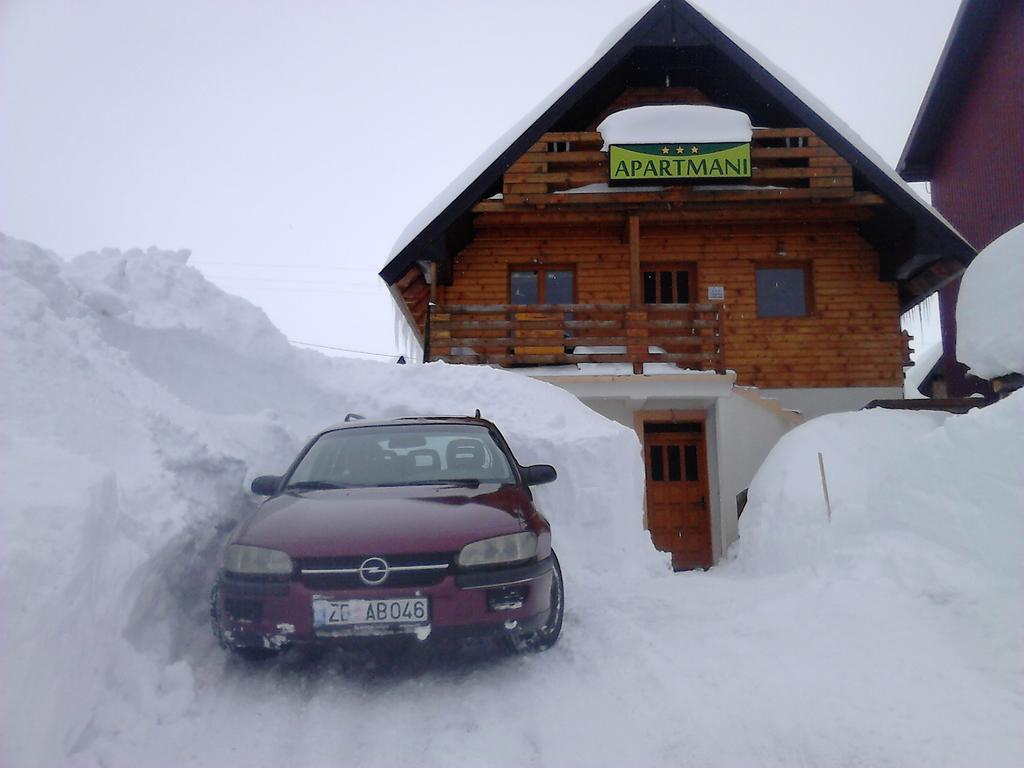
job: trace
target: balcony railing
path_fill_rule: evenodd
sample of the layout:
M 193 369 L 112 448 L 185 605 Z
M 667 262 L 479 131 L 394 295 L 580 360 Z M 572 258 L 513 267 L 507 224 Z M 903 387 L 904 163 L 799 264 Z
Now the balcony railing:
M 841 199 L 855 196 L 851 165 L 807 128 L 755 128 L 751 144 L 752 171 L 749 179 L 739 179 L 730 184 L 713 183 L 668 186 L 662 191 L 621 187 L 608 188 L 608 154 L 600 151 L 604 138 L 597 132 L 548 132 L 505 172 L 502 198 L 483 200 L 473 209 L 477 212 L 500 212 L 541 205 L 572 209 L 587 206 L 663 204 L 667 202 L 722 202 L 770 200 Z M 881 201 L 875 195 L 862 196 L 861 202 L 872 204 Z
M 428 359 L 459 363 L 502 365 L 559 365 L 581 363 L 631 363 L 637 373 L 644 363 L 670 363 L 686 369 L 723 371 L 722 306 L 713 304 L 630 305 L 616 304 L 575 304 L 571 305 L 466 305 L 433 307 L 430 314 L 427 353 Z

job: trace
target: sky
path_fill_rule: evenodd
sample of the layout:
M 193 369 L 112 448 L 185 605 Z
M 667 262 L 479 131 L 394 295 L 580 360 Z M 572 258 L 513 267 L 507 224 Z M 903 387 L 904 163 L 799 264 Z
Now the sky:
M 217 284 L 256 303 L 294 341 L 387 355 L 397 352 L 392 301 L 377 275 L 405 225 L 486 148 L 588 59 L 609 30 L 647 3 L 625 0 L 368 2 L 325 1 L 150 0 L 0 0 L 0 231 L 68 256 L 102 247 L 191 249 L 191 263 Z M 767 55 L 837 113 L 892 165 L 898 159 L 956 12 L 956 0 L 704 0 L 698 5 Z M 933 317 L 916 334 L 918 348 L 937 340 Z

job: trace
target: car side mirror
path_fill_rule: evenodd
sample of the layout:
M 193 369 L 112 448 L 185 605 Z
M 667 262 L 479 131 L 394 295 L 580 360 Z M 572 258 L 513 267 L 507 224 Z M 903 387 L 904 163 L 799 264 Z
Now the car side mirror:
M 539 485 L 552 482 L 557 479 L 557 473 L 554 467 L 549 465 L 532 465 L 534 466 L 522 467 L 521 472 L 524 483 L 529 486 Z
M 251 490 L 253 494 L 264 496 L 273 496 L 277 494 L 279 489 L 282 476 L 258 476 L 251 482 Z

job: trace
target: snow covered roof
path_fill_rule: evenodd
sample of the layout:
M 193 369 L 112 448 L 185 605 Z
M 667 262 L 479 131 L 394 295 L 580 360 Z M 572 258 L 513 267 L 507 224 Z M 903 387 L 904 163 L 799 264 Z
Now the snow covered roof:
M 968 366 L 973 375 L 987 380 L 1014 373 L 1024 373 L 1024 222 L 1002 235 L 980 252 L 963 276 L 957 300 L 957 359 Z
M 927 181 L 931 176 L 931 168 L 934 156 L 946 136 L 950 121 L 958 112 L 957 107 L 974 77 L 976 63 L 989 42 L 989 36 L 998 21 L 999 15 L 1010 8 L 1010 3 L 992 2 L 988 0 L 964 0 L 959 9 L 897 166 L 899 174 L 908 181 Z
M 750 142 L 752 138 L 752 128 L 749 116 L 740 111 L 705 105 L 650 105 L 621 110 L 606 117 L 597 128 L 604 141 L 603 152 L 612 144 L 633 144 L 656 143 L 670 140 L 674 137 L 684 142 Z
M 902 298 L 905 310 L 957 275 L 975 254 L 972 248 L 940 214 L 921 200 L 884 160 L 836 115 L 754 47 L 685 0 L 661 0 L 629 18 L 611 32 L 586 63 L 491 146 L 414 218 L 400 235 L 380 276 L 392 285 L 418 260 L 438 260 L 463 246 L 471 235 L 470 210 L 476 202 L 501 190 L 501 178 L 506 169 L 547 131 L 578 129 L 581 115 L 595 116 L 608 105 L 608 88 L 598 88 L 635 57 L 671 56 L 684 51 L 706 56 L 708 81 L 702 84 L 704 92 L 719 90 L 720 100 L 743 109 L 760 125 L 806 125 L 850 163 L 858 177 L 891 203 L 861 230 L 880 252 L 887 275 L 901 280 L 924 274 L 941 261 L 944 267 L 929 275 Z

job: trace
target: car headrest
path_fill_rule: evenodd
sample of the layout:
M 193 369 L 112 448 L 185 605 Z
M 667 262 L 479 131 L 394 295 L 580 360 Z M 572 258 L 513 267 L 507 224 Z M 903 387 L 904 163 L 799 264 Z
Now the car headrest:
M 414 469 L 440 469 L 441 465 L 440 456 L 437 451 L 426 448 L 420 449 L 410 450 L 407 455 L 411 459 Z
M 453 440 L 449 443 L 446 449 L 446 462 L 449 469 L 479 469 L 484 467 L 485 455 L 484 447 L 479 440 L 466 438 Z

